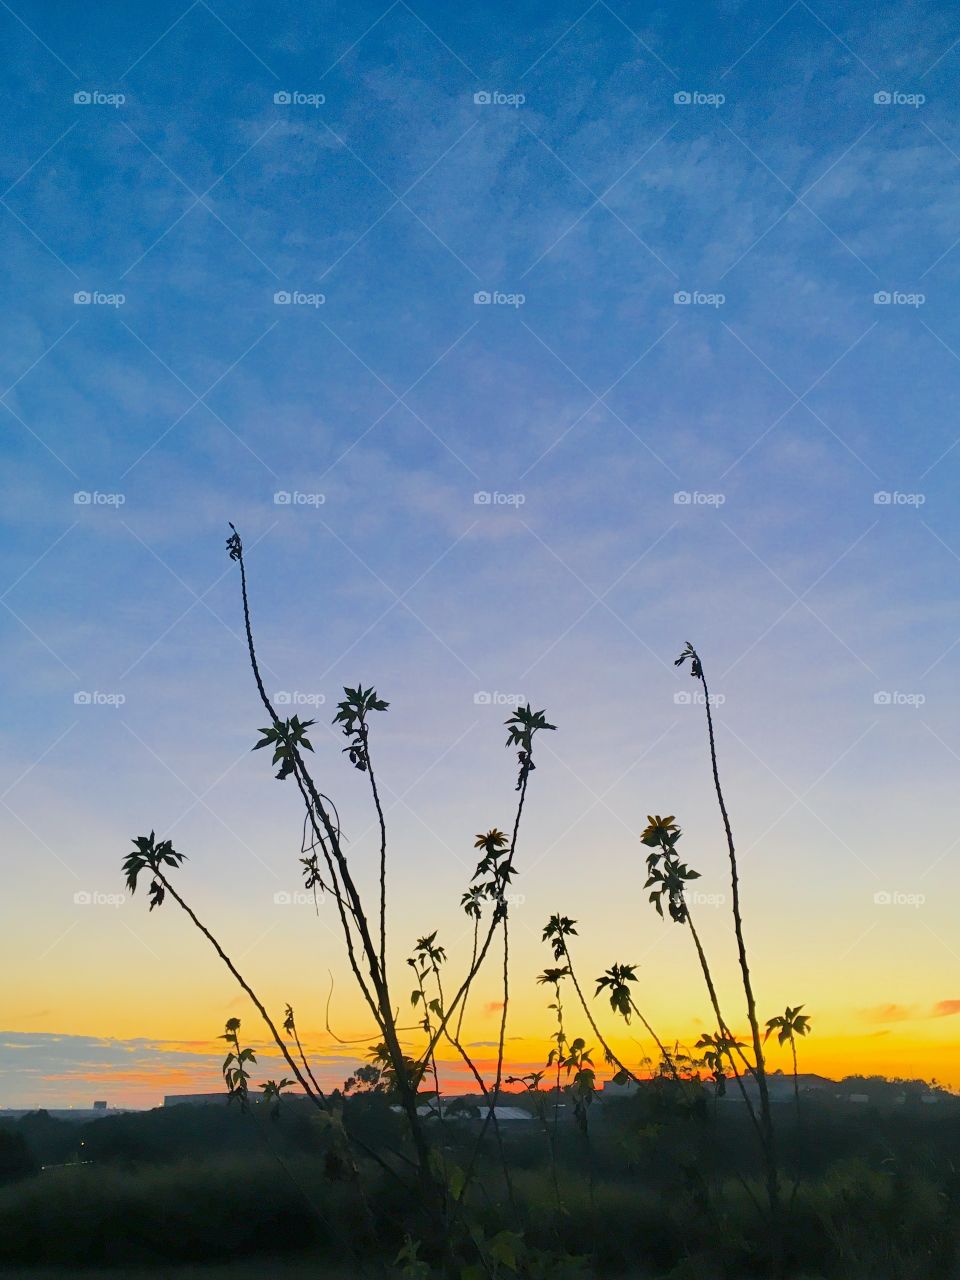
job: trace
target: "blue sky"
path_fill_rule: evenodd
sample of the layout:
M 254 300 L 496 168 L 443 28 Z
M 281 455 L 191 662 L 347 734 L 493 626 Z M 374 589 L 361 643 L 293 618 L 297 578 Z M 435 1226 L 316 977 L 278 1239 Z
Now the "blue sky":
M 507 7 L 228 5 L 141 5 L 4 4 L 6 145 L 0 235 L 8 324 L 0 365 L 4 457 L 0 613 L 7 651 L 0 821 L 8 854 L 6 964 L 23 973 L 3 1019 L 10 1032 L 191 1043 L 217 1031 L 235 995 L 181 918 L 99 900 L 122 889 L 119 865 L 130 836 L 156 826 L 183 847 L 192 900 L 246 956 L 273 1000 L 301 999 L 321 1043 L 328 968 L 341 975 L 334 939 L 311 914 L 272 900 L 296 888 L 297 805 L 248 751 L 261 718 L 239 637 L 238 581 L 222 547 L 231 519 L 245 535 L 267 685 L 328 722 L 342 683 L 372 682 L 391 703 L 377 747 L 395 837 L 396 959 L 417 934 L 440 924 L 456 956 L 469 944 L 455 903 L 472 869 L 472 833 L 510 819 L 513 767 L 502 749 L 503 697 L 527 696 L 558 724 L 535 777 L 517 956 L 533 1029 L 549 1030 L 531 979 L 544 962 L 538 928 L 556 908 L 581 915 L 585 964 L 644 957 L 652 1007 L 671 1036 L 706 1016 L 688 951 L 645 907 L 636 833 L 648 811 L 678 813 L 709 891 L 724 891 L 723 851 L 706 766 L 701 708 L 674 700 L 692 687 L 671 663 L 688 637 L 702 651 L 716 693 L 726 777 L 743 854 L 763 1004 L 808 1001 L 826 1035 L 887 1033 L 880 1010 L 926 1010 L 957 995 L 953 796 L 960 752 L 956 723 L 960 333 L 957 326 L 960 28 L 949 6 L 756 5 Z M 325 729 L 316 734 L 324 787 L 337 797 L 361 867 L 373 864 L 366 795 Z M 930 1073 L 925 1022 L 904 1017 L 903 1043 L 880 1065 Z M 704 923 L 731 983 L 733 963 L 718 914 Z M 320 944 L 320 991 L 296 966 Z M 365 1034 L 344 975 L 336 1000 Z M 876 904 L 878 892 L 924 899 L 921 905 Z

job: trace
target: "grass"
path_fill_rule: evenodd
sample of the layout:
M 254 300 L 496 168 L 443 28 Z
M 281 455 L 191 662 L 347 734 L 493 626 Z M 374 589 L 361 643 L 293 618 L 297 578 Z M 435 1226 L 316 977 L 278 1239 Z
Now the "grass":
M 253 1127 L 226 1113 L 192 1136 L 181 1115 L 136 1117 L 98 1137 L 93 1164 L 61 1167 L 0 1187 L 0 1280 L 58 1280 L 65 1276 L 104 1280 L 243 1280 L 254 1275 L 289 1280 L 388 1276 L 405 1232 L 422 1239 L 421 1207 L 367 1166 L 362 1180 L 369 1216 L 356 1184 L 331 1179 L 317 1143 L 309 1150 L 295 1116 L 270 1129 L 268 1148 Z M 585 1143 L 571 1126 L 559 1148 L 560 1212 L 538 1132 L 517 1136 L 508 1146 L 518 1217 L 513 1217 L 493 1165 L 482 1168 L 471 1206 L 472 1220 L 490 1237 L 518 1229 L 531 1249 L 586 1259 L 586 1276 L 626 1280 L 769 1280 L 763 1259 L 764 1227 L 740 1178 L 761 1201 L 762 1181 L 745 1118 L 655 1118 L 628 1102 L 600 1111 L 591 1132 L 593 1184 L 587 1175 Z M 849 1117 L 830 1111 L 811 1117 L 802 1143 L 785 1128 L 784 1146 L 801 1146 L 803 1177 L 795 1192 L 791 1174 L 784 1174 L 785 1246 L 792 1280 L 960 1280 L 960 1173 L 954 1169 L 960 1117 L 897 1114 Z M 214 1131 L 249 1139 L 251 1146 L 224 1150 L 213 1141 Z M 463 1168 L 474 1138 L 458 1151 L 449 1135 L 450 1158 Z M 128 1128 L 140 1132 L 141 1142 L 119 1141 Z
M 263 1280 L 268 1277 L 278 1280 L 355 1280 L 356 1272 L 335 1267 L 331 1268 L 308 1257 L 300 1261 L 278 1258 L 263 1258 L 255 1261 L 205 1266 L 188 1265 L 180 1267 L 123 1268 L 122 1280 L 200 1280 Z M 121 1274 L 115 1269 L 93 1269 L 70 1267 L 57 1269 L 46 1268 L 5 1270 L 1 1273 L 3 1280 L 121 1280 Z
M 306 1250 L 341 1258 L 349 1256 L 348 1242 L 363 1226 L 362 1208 L 354 1188 L 324 1181 L 322 1165 L 311 1159 L 288 1160 L 282 1169 L 274 1160 L 189 1160 L 169 1165 L 128 1169 L 94 1166 L 55 1169 L 0 1191 L 0 1263 L 8 1265 L 121 1266 L 219 1263 Z

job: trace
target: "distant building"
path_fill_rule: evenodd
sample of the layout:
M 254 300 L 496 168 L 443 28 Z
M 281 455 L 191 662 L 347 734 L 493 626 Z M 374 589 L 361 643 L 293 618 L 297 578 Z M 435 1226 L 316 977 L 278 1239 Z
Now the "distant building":
M 19 1109 L 0 1108 L 0 1119 L 17 1120 L 43 1113 L 51 1119 L 75 1122 L 84 1122 L 127 1113 L 137 1109 L 110 1108 L 105 1103 L 89 1108 L 51 1108 L 47 1107 Z
M 225 1106 L 229 1102 L 230 1096 L 227 1091 L 224 1090 L 212 1093 L 172 1095 L 164 1096 L 163 1107 L 171 1107 L 179 1105 L 202 1106 Z M 260 1102 L 261 1094 L 251 1091 L 247 1100 L 254 1105 Z
M 793 1075 L 778 1070 L 767 1074 L 768 1097 L 771 1104 L 793 1104 L 795 1097 L 795 1084 Z M 719 1101 L 735 1105 L 743 1105 L 743 1091 L 754 1105 L 759 1101 L 759 1088 L 753 1076 L 742 1076 L 741 1080 L 742 1086 L 728 1076 L 726 1083 L 726 1092 Z M 836 1082 L 812 1073 L 801 1073 L 797 1075 L 796 1088 L 802 1098 L 828 1097 L 828 1091 L 836 1088 Z
M 179 1105 L 204 1106 L 211 1105 L 225 1105 L 230 1097 L 226 1091 L 221 1091 L 214 1093 L 171 1095 L 164 1096 L 163 1107 L 171 1107 Z
M 847 1097 L 848 1102 L 852 1104 L 869 1104 L 869 1095 L 864 1093 L 850 1093 Z
M 230 1100 L 230 1094 L 224 1090 L 214 1093 L 168 1095 L 163 1098 L 163 1107 L 172 1107 L 180 1105 L 201 1106 L 226 1106 Z M 248 1103 L 252 1106 L 259 1105 L 263 1100 L 263 1096 L 259 1091 L 251 1090 L 248 1095 Z M 302 1093 L 284 1092 L 283 1096 L 284 1100 L 302 1100 L 306 1095 Z
M 603 1085 L 599 1092 L 600 1100 L 604 1102 L 632 1096 L 639 1090 L 639 1083 L 635 1080 L 628 1080 L 622 1083 L 618 1083 L 608 1080 Z
M 507 1122 L 509 1123 L 521 1121 L 532 1121 L 534 1117 L 531 1113 L 519 1107 L 511 1106 L 495 1106 L 493 1109 L 495 1119 L 499 1123 Z
M 417 1111 L 421 1118 L 436 1120 L 441 1119 L 455 1121 L 485 1120 L 490 1108 L 480 1095 L 469 1095 L 465 1098 L 445 1098 L 428 1104 L 418 1106 Z M 504 1123 L 509 1124 L 534 1121 L 534 1114 L 522 1107 L 498 1104 L 493 1107 L 494 1118 L 498 1124 Z M 468 1109 L 455 1108 L 453 1104 L 461 1101 L 468 1102 Z M 395 1103 L 390 1109 L 398 1114 L 404 1109 Z

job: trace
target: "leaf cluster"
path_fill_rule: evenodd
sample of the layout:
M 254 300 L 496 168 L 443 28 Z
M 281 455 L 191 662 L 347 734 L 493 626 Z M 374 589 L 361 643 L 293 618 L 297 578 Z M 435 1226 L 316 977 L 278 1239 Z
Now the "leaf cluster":
M 379 698 L 374 688 L 364 689 L 359 682 L 356 688 L 344 687 L 344 699 L 340 701 L 333 723 L 341 725 L 343 734 L 349 741 L 343 752 L 347 754 L 354 767 L 364 773 L 369 767 L 369 758 L 367 746 L 368 728 L 367 717 L 371 711 L 385 711 L 390 704 Z
M 134 849 L 126 856 L 123 865 L 127 887 L 131 894 L 135 892 L 140 874 L 148 870 L 153 876 L 149 890 L 151 911 L 163 903 L 165 895 L 165 887 L 161 878 L 163 866 L 169 866 L 175 869 L 185 860 L 185 856 L 174 850 L 170 840 L 156 842 L 154 830 L 149 835 L 134 838 Z
M 699 878 L 699 873 L 680 861 L 676 846 L 683 834 L 672 816 L 648 815 L 648 824 L 641 836 L 642 843 L 652 850 L 646 859 L 648 877 L 644 887 L 652 890 L 648 898 L 663 918 L 663 900 L 666 896 L 670 916 L 673 921 L 681 924 L 686 922 L 688 914 L 684 895 L 685 885 L 688 881 Z
M 312 744 L 306 736 L 306 731 L 316 722 L 312 720 L 302 721 L 295 714 L 292 718 L 258 730 L 263 736 L 252 749 L 257 750 L 273 745 L 274 750 L 272 762 L 275 766 L 280 761 L 281 767 L 275 777 L 282 781 L 294 772 L 296 761 L 296 752 L 300 749 L 313 750 Z
M 554 914 L 549 919 L 542 933 L 542 940 L 550 942 L 555 960 L 562 960 L 566 954 L 566 936 L 577 936 L 576 921 L 568 917 Z
M 611 1009 L 622 1016 L 628 1025 L 631 1020 L 633 1003 L 628 983 L 636 982 L 636 965 L 613 964 L 602 976 L 596 979 L 597 985 L 595 995 L 599 995 L 601 991 L 608 990 Z
M 508 729 L 507 747 L 518 746 L 519 773 L 516 789 L 521 790 L 530 772 L 535 769 L 532 756 L 534 734 L 541 730 L 555 730 L 557 726 L 547 723 L 544 710 L 534 712 L 528 702 L 524 707 L 518 708 L 505 724 Z

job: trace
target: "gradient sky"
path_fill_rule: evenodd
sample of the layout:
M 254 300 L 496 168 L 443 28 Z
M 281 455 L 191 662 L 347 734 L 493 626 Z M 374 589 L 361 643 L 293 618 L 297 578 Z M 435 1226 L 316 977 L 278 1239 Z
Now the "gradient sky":
M 744 906 L 761 1015 L 804 1002 L 815 1029 L 801 1056 L 807 1068 L 960 1078 L 957 830 L 960 477 L 960 131 L 956 111 L 960 25 L 951 5 L 740 4 L 358 5 L 19 2 L 1 7 L 6 130 L 0 227 L 6 334 L 2 349 L 2 836 L 4 852 L 0 1104 L 154 1103 L 165 1091 L 219 1087 L 216 1035 L 233 1013 L 260 1039 L 243 996 L 174 903 L 149 915 L 144 895 L 117 902 L 129 838 L 155 827 L 188 856 L 177 883 L 276 1012 L 289 1000 L 334 1082 L 373 1036 L 340 954 L 334 910 L 274 900 L 298 890 L 299 800 L 250 749 L 263 718 L 241 644 L 237 571 L 223 552 L 228 519 L 245 535 L 258 641 L 270 690 L 317 717 L 317 782 L 336 799 L 360 881 L 370 887 L 376 852 L 368 794 L 328 726 L 341 685 L 372 682 L 392 706 L 376 723 L 376 757 L 391 828 L 392 953 L 399 1001 L 410 984 L 402 963 L 417 935 L 438 927 L 458 972 L 469 956 L 469 927 L 457 904 L 474 866 L 473 833 L 512 820 L 516 760 L 503 749 L 504 697 L 529 697 L 559 728 L 542 745 L 518 852 L 511 1063 L 542 1062 L 552 1017 L 534 978 L 549 960 L 539 930 L 554 910 L 579 920 L 576 961 L 587 979 L 614 961 L 641 963 L 638 1000 L 665 1040 L 713 1029 L 689 938 L 646 904 L 639 833 L 648 812 L 676 813 L 705 896 L 730 892 L 695 685 L 671 663 L 688 638 L 699 648 L 716 695 L 721 766 L 742 858 Z M 733 1022 L 741 1017 L 726 903 L 695 908 Z M 495 967 L 477 985 L 469 1036 L 478 1047 L 496 1037 Z M 641 1049 L 604 1017 L 622 1053 Z M 514 299 L 477 305 L 478 291 Z

